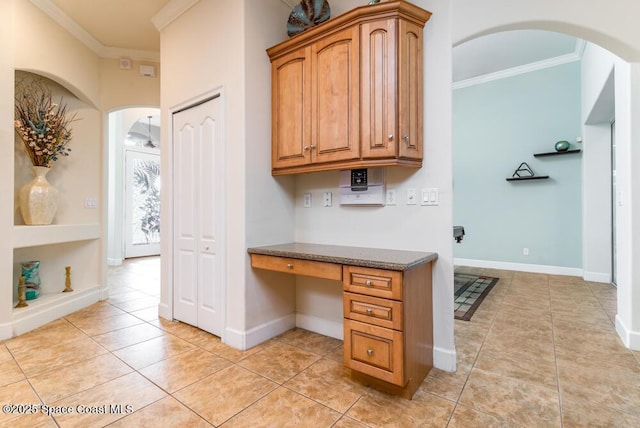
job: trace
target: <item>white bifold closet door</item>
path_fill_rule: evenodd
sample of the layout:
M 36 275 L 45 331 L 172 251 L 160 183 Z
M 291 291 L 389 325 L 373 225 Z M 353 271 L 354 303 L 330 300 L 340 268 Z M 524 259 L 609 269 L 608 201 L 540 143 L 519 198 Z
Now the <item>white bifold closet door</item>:
M 173 263 L 174 267 L 173 289 L 174 319 L 196 326 L 217 336 L 221 336 L 223 325 L 222 313 L 224 278 L 224 244 L 223 240 L 224 232 L 222 199 L 224 175 L 224 164 L 221 154 L 222 142 L 220 98 L 214 98 L 203 103 L 178 112 L 173 115 L 174 191 L 173 219 L 174 239 Z

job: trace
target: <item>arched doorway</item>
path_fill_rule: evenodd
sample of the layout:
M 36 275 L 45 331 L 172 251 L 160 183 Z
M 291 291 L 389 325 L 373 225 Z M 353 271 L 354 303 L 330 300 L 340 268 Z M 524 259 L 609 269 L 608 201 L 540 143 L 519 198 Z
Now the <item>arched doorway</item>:
M 460 0 L 453 3 L 453 44 L 456 45 L 479 36 L 505 30 L 518 29 L 537 29 L 558 31 L 576 36 L 601 46 L 619 57 L 613 61 L 615 66 L 616 148 L 616 160 L 618 203 L 616 212 L 617 282 L 618 288 L 616 329 L 626 346 L 635 349 L 640 349 L 640 311 L 639 288 L 640 267 L 633 264 L 640 245 L 640 231 L 633 225 L 632 206 L 639 197 L 639 172 L 631 166 L 640 158 L 639 145 L 632 143 L 637 139 L 640 108 L 638 86 L 640 79 L 640 47 L 637 30 L 627 17 L 639 12 L 640 5 L 631 1 L 622 1 L 615 9 L 602 4 L 583 4 L 578 14 L 570 5 L 545 0 L 531 5 L 513 5 L 498 1 L 491 1 L 480 4 L 466 0 Z M 595 93 L 590 95 L 595 99 L 599 94 Z
M 109 201 L 108 224 L 108 264 L 114 266 L 120 265 L 125 258 L 146 256 L 159 254 L 159 211 L 160 171 L 159 167 L 160 151 L 160 117 L 158 108 L 128 108 L 109 113 L 109 150 L 108 197 Z

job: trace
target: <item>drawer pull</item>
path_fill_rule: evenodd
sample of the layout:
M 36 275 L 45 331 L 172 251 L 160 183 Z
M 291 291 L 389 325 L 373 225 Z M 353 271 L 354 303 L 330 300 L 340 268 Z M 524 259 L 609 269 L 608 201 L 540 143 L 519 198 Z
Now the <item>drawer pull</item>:
M 372 356 L 373 352 L 373 349 L 367 349 L 367 354 L 368 356 Z
M 372 309 L 368 308 L 366 310 L 367 315 L 372 315 L 373 312 Z
M 288 269 L 293 269 L 293 264 L 289 263 L 286 264 L 288 265 L 286 265 Z
M 367 286 L 371 286 L 372 284 L 371 280 L 366 280 L 365 285 Z

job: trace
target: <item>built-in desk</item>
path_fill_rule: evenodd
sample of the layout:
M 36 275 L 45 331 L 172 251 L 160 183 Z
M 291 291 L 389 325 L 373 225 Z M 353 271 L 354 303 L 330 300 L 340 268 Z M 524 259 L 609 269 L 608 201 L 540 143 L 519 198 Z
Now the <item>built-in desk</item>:
M 344 364 L 352 370 L 352 376 L 362 382 L 410 399 L 432 367 L 433 345 L 432 276 L 432 262 L 437 259 L 437 253 L 299 243 L 288 243 L 269 246 L 249 248 L 252 267 L 256 268 L 341 281 L 343 285 L 344 342 Z

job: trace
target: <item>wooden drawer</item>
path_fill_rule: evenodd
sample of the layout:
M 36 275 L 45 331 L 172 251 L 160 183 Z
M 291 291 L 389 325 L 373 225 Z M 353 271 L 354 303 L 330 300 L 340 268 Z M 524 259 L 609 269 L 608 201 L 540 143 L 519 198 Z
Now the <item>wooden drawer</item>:
M 251 254 L 251 267 L 288 273 L 322 278 L 341 281 L 342 279 L 342 268 L 340 264 L 313 261 L 257 254 Z
M 344 364 L 349 368 L 399 386 L 404 386 L 407 382 L 404 375 L 404 337 L 402 332 L 347 319 L 344 319 Z
M 370 268 L 350 266 L 343 266 L 343 287 L 344 291 L 397 300 L 402 300 L 402 272 Z
M 343 292 L 344 317 L 355 320 L 401 331 L 403 330 L 403 303 L 395 300 L 385 299 L 347 292 Z

